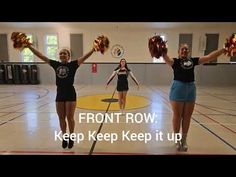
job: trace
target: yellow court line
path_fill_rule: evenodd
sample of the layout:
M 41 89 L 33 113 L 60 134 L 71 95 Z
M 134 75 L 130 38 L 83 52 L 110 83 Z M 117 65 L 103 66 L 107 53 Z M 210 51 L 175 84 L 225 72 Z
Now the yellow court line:
M 110 102 L 104 102 L 101 100 L 105 99 L 109 99 L 111 98 L 111 94 L 98 94 L 94 95 L 90 95 L 78 97 L 77 102 L 77 108 L 83 109 L 94 110 L 102 110 L 102 111 L 106 110 L 109 103 Z M 146 97 L 134 95 L 127 94 L 126 103 L 126 108 L 127 110 L 134 109 L 142 108 L 147 106 L 151 103 L 150 102 Z M 118 102 L 112 102 L 110 106 L 109 110 L 113 111 L 117 111 L 119 110 L 119 106 Z M 118 94 L 115 94 L 113 98 L 114 99 L 118 99 Z

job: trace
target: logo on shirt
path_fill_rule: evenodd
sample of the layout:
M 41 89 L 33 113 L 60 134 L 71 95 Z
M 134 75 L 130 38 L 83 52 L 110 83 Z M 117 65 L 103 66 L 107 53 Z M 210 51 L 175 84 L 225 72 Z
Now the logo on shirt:
M 185 69 L 191 69 L 193 66 L 193 61 L 192 60 L 187 58 L 187 59 L 180 60 L 182 61 L 180 63 L 182 68 Z
M 66 78 L 67 77 L 69 72 L 69 68 L 66 66 L 59 66 L 57 69 L 57 76 L 60 78 Z

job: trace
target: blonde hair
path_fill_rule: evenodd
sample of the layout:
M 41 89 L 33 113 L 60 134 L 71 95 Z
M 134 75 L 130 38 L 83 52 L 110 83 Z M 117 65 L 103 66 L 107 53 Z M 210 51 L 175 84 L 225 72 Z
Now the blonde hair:
M 58 52 L 65 51 L 66 51 L 70 59 L 71 56 L 71 53 L 69 49 L 65 48 L 63 48 Z
M 179 47 L 178 51 L 180 51 L 180 50 L 183 46 L 187 46 L 189 49 L 189 45 L 187 43 L 183 43 L 179 45 Z

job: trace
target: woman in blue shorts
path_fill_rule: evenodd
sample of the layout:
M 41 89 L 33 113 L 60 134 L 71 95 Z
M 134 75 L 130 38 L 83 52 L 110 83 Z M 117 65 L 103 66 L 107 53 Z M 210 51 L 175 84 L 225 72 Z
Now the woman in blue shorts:
M 179 133 L 182 125 L 182 139 L 176 143 L 176 147 L 178 151 L 187 151 L 188 147 L 186 140 L 190 124 L 191 117 L 194 109 L 196 97 L 196 89 L 194 81 L 194 67 L 197 65 L 202 64 L 215 59 L 226 51 L 224 48 L 216 50 L 205 56 L 193 58 L 189 56 L 189 48 L 187 44 L 181 44 L 178 52 L 179 58 L 170 58 L 167 54 L 167 49 L 163 56 L 164 59 L 167 64 L 173 68 L 174 77 L 170 91 L 169 97 L 172 108 L 173 114 L 173 127 L 174 133 Z

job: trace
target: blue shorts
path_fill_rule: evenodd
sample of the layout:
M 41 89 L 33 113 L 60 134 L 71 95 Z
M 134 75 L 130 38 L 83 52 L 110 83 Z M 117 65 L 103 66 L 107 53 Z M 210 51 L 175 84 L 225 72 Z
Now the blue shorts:
M 177 80 L 173 80 L 172 85 L 170 90 L 169 99 L 172 101 L 189 102 L 195 102 L 196 98 L 196 87 L 194 82 L 182 82 Z

